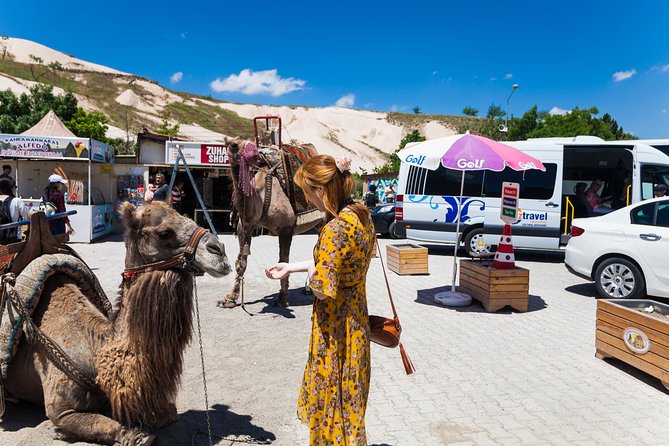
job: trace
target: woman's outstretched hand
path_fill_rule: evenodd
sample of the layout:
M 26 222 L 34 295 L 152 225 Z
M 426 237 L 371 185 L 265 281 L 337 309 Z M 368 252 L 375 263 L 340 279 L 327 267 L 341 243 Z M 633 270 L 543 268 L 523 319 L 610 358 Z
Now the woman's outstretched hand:
M 288 263 L 283 262 L 276 264 L 265 269 L 266 276 L 271 279 L 281 279 L 287 276 L 291 273 L 290 264 Z

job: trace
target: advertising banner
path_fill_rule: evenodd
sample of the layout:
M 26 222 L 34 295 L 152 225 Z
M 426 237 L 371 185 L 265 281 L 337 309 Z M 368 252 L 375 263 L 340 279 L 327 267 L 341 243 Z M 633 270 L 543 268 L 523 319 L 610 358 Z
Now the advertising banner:
M 216 142 L 196 142 L 174 141 L 166 141 L 165 152 L 165 164 L 174 164 L 178 156 L 178 149 L 180 148 L 188 165 L 197 165 L 226 166 L 230 164 L 227 152 L 227 148 L 224 143 Z
M 109 145 L 91 138 L 91 145 L 90 150 L 91 160 L 94 161 L 108 163 L 112 163 L 113 159 L 114 148 Z
M 51 137 L 8 134 L 0 134 L 0 157 L 27 158 L 72 159 L 83 159 L 88 160 L 90 155 L 89 138 Z

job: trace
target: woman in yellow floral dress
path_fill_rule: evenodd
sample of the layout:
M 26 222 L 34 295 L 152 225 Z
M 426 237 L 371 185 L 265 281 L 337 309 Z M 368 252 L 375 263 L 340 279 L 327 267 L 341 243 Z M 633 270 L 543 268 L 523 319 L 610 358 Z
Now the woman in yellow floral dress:
M 374 249 L 375 234 L 369 211 L 365 206 L 349 199 L 355 186 L 350 171 L 350 158 L 335 159 L 326 155 L 319 155 L 306 162 L 296 173 L 295 180 L 315 206 L 326 214 L 326 224 L 320 232 L 312 261 L 278 264 L 266 269 L 267 277 L 279 279 L 293 272 L 308 271 L 309 284 L 316 298 L 314 302 L 309 354 L 299 395 L 297 414 L 299 419 L 310 428 L 310 445 L 335 445 L 358 446 L 367 444 L 364 419 L 370 380 L 370 333 L 366 296 L 366 275 Z

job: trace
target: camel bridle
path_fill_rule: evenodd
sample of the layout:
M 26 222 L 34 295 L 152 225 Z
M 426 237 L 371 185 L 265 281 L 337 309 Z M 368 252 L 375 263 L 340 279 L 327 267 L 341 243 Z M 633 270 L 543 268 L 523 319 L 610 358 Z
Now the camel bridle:
M 200 241 L 205 234 L 210 231 L 202 227 L 198 227 L 192 234 L 184 250 L 178 254 L 167 259 L 130 268 L 126 268 L 122 274 L 124 284 L 130 282 L 136 278 L 141 273 L 153 271 L 165 271 L 171 269 L 178 269 L 200 275 L 201 271 L 193 264 L 195 257 L 195 253 Z

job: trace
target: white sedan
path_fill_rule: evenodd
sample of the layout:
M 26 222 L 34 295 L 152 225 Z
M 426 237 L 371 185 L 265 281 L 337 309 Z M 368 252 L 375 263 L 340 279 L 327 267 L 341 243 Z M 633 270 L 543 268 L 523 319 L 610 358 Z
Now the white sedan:
M 663 197 L 637 203 L 602 216 L 572 220 L 571 237 L 566 248 L 565 264 L 571 272 L 594 282 L 599 294 L 605 298 L 632 298 L 643 297 L 647 294 L 652 296 L 669 297 L 669 198 Z

